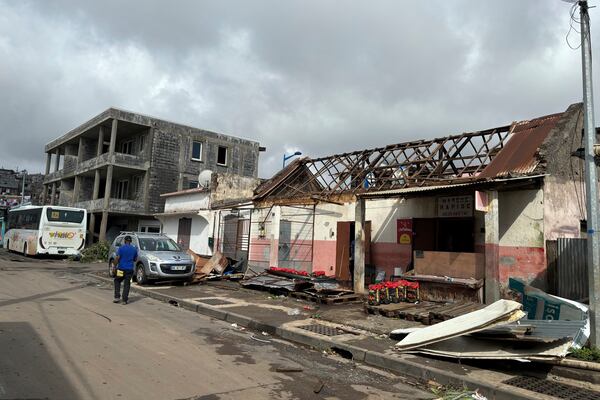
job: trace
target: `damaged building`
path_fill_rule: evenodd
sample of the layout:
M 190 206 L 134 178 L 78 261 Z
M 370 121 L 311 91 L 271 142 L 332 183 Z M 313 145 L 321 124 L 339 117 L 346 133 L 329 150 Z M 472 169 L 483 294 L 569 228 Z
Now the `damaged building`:
M 555 251 L 557 239 L 580 238 L 585 211 L 582 161 L 571 155 L 581 145 L 583 113 L 581 104 L 574 104 L 563 112 L 480 131 L 426 140 L 413 141 L 319 158 L 298 158 L 256 189 L 249 224 L 249 264 L 255 268 L 286 267 L 312 272 L 320 271 L 353 285 L 355 292 L 364 292 L 365 285 L 384 273 L 387 278 L 413 270 L 417 275 L 442 277 L 450 286 L 458 279 L 471 279 L 485 284 L 485 300 L 490 301 L 499 298 L 506 288 L 509 277 L 515 277 L 542 289 L 552 286 L 549 256 L 560 257 Z M 483 287 L 478 296 L 483 300 Z
M 200 178 L 203 182 L 200 187 L 169 193 L 160 194 L 166 201 L 163 213 L 154 215 L 161 222 L 162 232 L 178 243 L 181 248 L 202 255 L 212 255 L 215 246 L 226 256 L 236 260 L 247 260 L 248 245 L 246 232 L 249 225 L 247 220 L 248 212 L 241 211 L 229 212 L 225 215 L 221 214 L 219 208 L 227 204 L 251 197 L 254 189 L 262 182 L 259 178 L 242 176 L 228 173 L 213 173 L 205 171 L 200 174 Z M 227 240 L 220 240 L 221 236 Z
M 162 213 L 165 200 L 160 194 L 198 187 L 200 171 L 209 170 L 222 173 L 231 173 L 247 177 L 257 177 L 260 146 L 257 142 L 204 130 L 114 108 L 110 108 L 46 145 L 46 176 L 44 182 L 43 203 L 86 208 L 89 213 L 89 238 L 96 240 L 106 240 L 123 230 L 154 232 L 160 230 L 160 224 L 153 216 L 158 213 Z

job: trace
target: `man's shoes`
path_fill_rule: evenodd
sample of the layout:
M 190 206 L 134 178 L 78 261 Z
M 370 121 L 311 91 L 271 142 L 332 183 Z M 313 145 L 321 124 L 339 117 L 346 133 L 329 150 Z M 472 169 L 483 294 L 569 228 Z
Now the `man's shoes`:
M 128 304 L 128 301 L 127 300 L 123 300 L 121 303 L 121 304 L 126 305 Z
M 115 298 L 113 301 L 113 303 L 119 303 L 120 301 L 120 299 L 119 298 Z

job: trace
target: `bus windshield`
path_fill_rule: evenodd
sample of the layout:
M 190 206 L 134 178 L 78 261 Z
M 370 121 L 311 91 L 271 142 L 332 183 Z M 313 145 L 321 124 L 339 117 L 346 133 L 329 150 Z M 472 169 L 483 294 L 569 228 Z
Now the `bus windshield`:
M 46 215 L 48 222 L 55 222 L 80 223 L 84 220 L 85 213 L 83 210 L 69 210 L 59 209 L 47 208 Z

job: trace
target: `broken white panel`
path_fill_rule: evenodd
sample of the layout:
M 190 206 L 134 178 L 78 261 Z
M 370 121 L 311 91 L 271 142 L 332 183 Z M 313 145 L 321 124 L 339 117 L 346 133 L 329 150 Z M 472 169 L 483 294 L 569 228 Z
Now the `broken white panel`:
M 444 357 L 467 359 L 518 359 L 537 360 L 561 358 L 566 356 L 573 343 L 571 339 L 563 339 L 548 343 L 538 343 L 528 342 L 525 346 L 517 341 L 508 341 L 486 340 L 479 339 L 467 336 L 460 336 L 436 343 L 431 344 L 426 347 L 419 348 L 414 352 Z
M 396 348 L 400 350 L 406 350 L 424 346 L 451 338 L 482 330 L 495 325 L 514 322 L 524 317 L 525 313 L 521 311 L 522 305 L 517 302 L 509 300 L 499 300 L 484 308 L 461 316 L 409 333 L 403 340 L 396 344 Z

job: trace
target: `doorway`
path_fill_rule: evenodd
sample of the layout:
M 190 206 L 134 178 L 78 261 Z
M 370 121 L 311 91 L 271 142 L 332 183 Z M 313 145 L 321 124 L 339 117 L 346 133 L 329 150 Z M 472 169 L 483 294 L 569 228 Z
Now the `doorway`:
M 183 250 L 188 250 L 190 244 L 191 226 L 192 218 L 180 218 L 179 221 L 177 239 L 177 243 L 181 248 Z
M 355 221 L 339 221 L 337 225 L 336 252 L 336 256 L 335 275 L 337 280 L 345 282 L 353 283 L 354 271 L 354 257 L 355 227 Z M 365 265 L 370 265 L 371 234 L 371 221 L 366 221 L 365 224 Z

